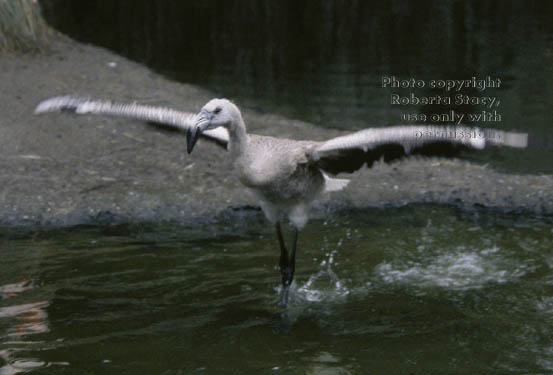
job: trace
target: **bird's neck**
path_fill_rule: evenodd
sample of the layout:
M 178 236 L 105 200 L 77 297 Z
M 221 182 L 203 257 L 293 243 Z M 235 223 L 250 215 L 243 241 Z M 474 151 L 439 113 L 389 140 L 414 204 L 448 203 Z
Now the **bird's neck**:
M 248 137 L 245 125 L 243 120 L 241 116 L 231 124 L 229 131 L 229 138 L 230 136 L 229 145 L 229 150 L 231 154 L 231 157 L 235 160 L 244 154 L 246 150 L 248 141 Z

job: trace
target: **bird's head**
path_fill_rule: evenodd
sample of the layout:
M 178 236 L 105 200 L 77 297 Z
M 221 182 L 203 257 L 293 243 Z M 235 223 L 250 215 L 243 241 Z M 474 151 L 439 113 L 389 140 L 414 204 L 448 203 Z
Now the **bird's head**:
M 213 99 L 206 103 L 196 117 L 196 121 L 192 127 L 188 129 L 187 136 L 187 149 L 188 153 L 191 153 L 198 139 L 200 134 L 207 130 L 214 129 L 218 127 L 225 127 L 230 131 L 233 125 L 239 121 L 241 115 L 239 109 L 230 101 L 226 99 Z

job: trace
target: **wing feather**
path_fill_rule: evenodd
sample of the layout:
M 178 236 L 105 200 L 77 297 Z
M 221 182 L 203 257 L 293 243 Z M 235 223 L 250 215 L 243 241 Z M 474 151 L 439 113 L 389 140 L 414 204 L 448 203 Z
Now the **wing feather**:
M 387 163 L 401 158 L 409 154 L 420 154 L 428 156 L 456 156 L 460 150 L 469 148 L 482 149 L 488 146 L 505 146 L 523 148 L 527 146 L 527 133 L 516 133 L 490 129 L 483 129 L 460 126 L 394 126 L 396 127 L 372 128 L 363 130 L 326 141 L 311 151 L 311 159 L 318 163 L 321 169 L 334 174 L 342 172 L 352 173 L 366 164 L 370 167 L 376 161 L 382 159 Z
M 182 131 L 186 131 L 193 126 L 196 116 L 195 114 L 188 112 L 183 112 L 163 107 L 158 107 L 133 103 L 125 104 L 102 100 L 94 100 L 85 98 L 70 96 L 58 96 L 43 101 L 35 108 L 35 114 L 60 111 L 69 111 L 78 114 L 92 114 L 123 117 L 165 125 Z M 213 140 L 225 146 L 229 140 L 228 131 L 222 127 L 202 132 L 202 136 Z

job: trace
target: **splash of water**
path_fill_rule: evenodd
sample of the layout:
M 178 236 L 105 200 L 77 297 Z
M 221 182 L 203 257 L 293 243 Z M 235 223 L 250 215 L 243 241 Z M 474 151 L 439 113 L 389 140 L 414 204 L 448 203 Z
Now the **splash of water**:
M 296 294 L 299 298 L 308 302 L 319 302 L 325 300 L 334 300 L 346 297 L 350 292 L 345 283 L 345 281 L 340 279 L 333 269 L 334 259 L 337 253 L 337 250 L 333 250 L 328 255 L 328 259 L 321 261 L 320 265 L 321 269 L 317 273 L 313 275 L 301 286 L 297 289 Z M 342 244 L 339 241 L 339 246 Z
M 525 274 L 531 269 L 530 265 L 507 262 L 504 257 L 500 256 L 501 249 L 495 246 L 477 251 L 461 251 L 457 253 L 450 252 L 427 258 L 420 262 L 386 262 L 379 264 L 376 268 L 376 279 L 386 284 L 406 284 L 420 288 L 428 288 L 437 287 L 458 290 L 464 290 L 480 288 L 490 283 L 505 283 L 519 278 Z

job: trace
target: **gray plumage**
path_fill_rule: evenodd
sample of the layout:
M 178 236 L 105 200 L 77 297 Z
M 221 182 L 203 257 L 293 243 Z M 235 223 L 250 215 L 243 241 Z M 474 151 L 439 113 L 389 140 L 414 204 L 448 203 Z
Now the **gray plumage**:
M 323 193 L 340 190 L 347 186 L 349 180 L 332 178 L 327 174 L 351 173 L 366 165 L 370 167 L 376 160 L 393 161 L 410 154 L 437 155 L 453 156 L 462 148 L 482 149 L 489 146 L 527 147 L 527 134 L 457 126 L 403 126 L 367 129 L 323 142 L 311 141 L 300 141 L 248 134 L 240 111 L 235 104 L 225 99 L 213 99 L 206 104 L 198 114 L 187 113 L 165 108 L 131 104 L 122 104 L 65 96 L 48 99 L 37 106 L 35 113 L 69 110 L 79 114 L 99 114 L 126 117 L 168 125 L 188 133 L 188 152 L 192 151 L 198 137 L 204 137 L 226 146 L 238 177 L 243 184 L 254 192 L 267 218 L 275 224 L 281 249 L 280 264 L 284 289 L 283 301 L 286 305 L 288 290 L 294 275 L 297 232 L 307 223 L 310 204 Z M 292 254 L 290 258 L 282 236 L 280 222 L 287 217 L 295 227 Z
M 482 149 L 487 146 L 527 147 L 527 135 L 496 130 L 485 130 L 485 135 L 480 129 L 460 126 L 402 126 L 366 129 L 323 142 L 300 141 L 248 134 L 239 109 L 231 102 L 225 99 L 214 99 L 207 103 L 199 114 L 188 113 L 162 107 L 157 107 L 135 104 L 123 104 L 62 95 L 42 102 L 36 108 L 35 113 L 67 110 L 80 114 L 98 114 L 125 117 L 168 125 L 184 131 L 191 130 L 209 114 L 209 122 L 201 132 L 201 136 L 218 142 L 227 146 L 235 166 L 235 172 L 243 184 L 253 190 L 269 220 L 276 222 L 287 216 L 297 228 L 301 229 L 307 221 L 308 205 L 322 193 L 343 189 L 349 180 L 331 178 L 327 175 L 343 172 L 352 172 L 364 165 L 371 166 L 374 161 L 381 159 L 389 162 L 409 154 L 450 155 L 462 148 Z

